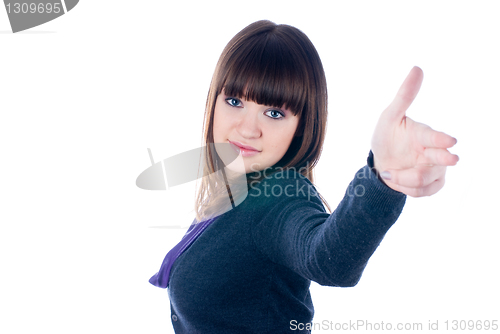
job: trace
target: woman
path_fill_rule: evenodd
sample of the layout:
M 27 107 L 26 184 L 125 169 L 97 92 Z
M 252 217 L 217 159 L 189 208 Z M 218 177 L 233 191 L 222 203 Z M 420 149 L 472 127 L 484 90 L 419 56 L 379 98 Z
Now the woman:
M 433 195 L 443 187 L 446 166 L 455 165 L 459 158 L 446 150 L 456 144 L 456 139 L 406 117 L 405 112 L 418 92 L 422 79 L 422 71 L 417 67 L 413 68 L 391 105 L 383 112 L 375 129 L 367 162 L 356 174 L 337 209 L 331 214 L 327 213 L 323 205 L 329 206 L 314 188 L 313 170 L 320 156 L 327 122 L 327 97 L 326 80 L 320 59 L 310 40 L 296 28 L 267 21 L 258 21 L 243 29 L 228 43 L 219 60 L 209 89 L 204 124 L 204 173 L 213 176 L 204 178 L 195 204 L 196 219 L 180 243 L 168 253 L 159 272 L 150 279 L 151 284 L 168 289 L 171 305 L 171 318 L 176 333 L 279 333 L 309 331 L 297 325 L 311 323 L 314 311 L 309 289 L 311 279 L 322 285 L 347 287 L 356 285 L 370 257 L 402 211 L 407 195 L 416 197 Z M 230 145 L 238 154 L 237 163 L 222 153 L 222 145 Z M 231 181 L 239 176 L 244 175 L 244 187 L 235 187 Z

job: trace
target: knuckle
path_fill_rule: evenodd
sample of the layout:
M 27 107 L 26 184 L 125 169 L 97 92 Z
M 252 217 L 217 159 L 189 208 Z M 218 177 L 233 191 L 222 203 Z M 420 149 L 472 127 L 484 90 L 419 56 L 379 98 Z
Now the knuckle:
M 421 193 L 420 188 L 414 188 L 412 191 L 411 196 L 416 198 L 421 197 Z
M 435 194 L 441 190 L 439 189 L 442 189 L 444 185 L 444 180 L 438 179 L 432 185 L 432 187 L 429 192 L 426 196 L 430 196 Z
M 431 142 L 431 143 L 433 146 L 437 146 L 438 142 L 438 133 L 434 131 L 432 131 L 431 134 L 430 138 Z
M 418 172 L 420 173 L 417 173 L 415 179 L 417 189 L 418 188 L 420 188 L 424 186 L 425 184 L 425 180 L 426 180 L 425 176 L 422 172 Z
M 439 186 L 438 190 L 442 189 L 444 187 L 445 183 L 445 179 L 443 178 L 441 179 L 440 179 L 437 181 L 439 185 Z

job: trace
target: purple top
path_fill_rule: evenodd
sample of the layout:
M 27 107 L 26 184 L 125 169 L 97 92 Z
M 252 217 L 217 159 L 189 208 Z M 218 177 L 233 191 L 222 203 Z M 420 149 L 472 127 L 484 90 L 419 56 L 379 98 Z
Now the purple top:
M 211 218 L 211 219 L 204 221 L 200 223 L 193 223 L 188 230 L 179 243 L 170 250 L 165 257 L 158 273 L 157 273 L 150 278 L 149 282 L 154 285 L 161 288 L 167 288 L 169 283 L 169 276 L 171 268 L 176 259 L 193 243 L 196 239 L 216 218 Z

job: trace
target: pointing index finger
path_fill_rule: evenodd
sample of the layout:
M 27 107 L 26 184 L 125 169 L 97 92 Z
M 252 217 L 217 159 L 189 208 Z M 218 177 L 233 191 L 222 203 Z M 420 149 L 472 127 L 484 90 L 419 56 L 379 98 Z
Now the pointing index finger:
M 423 72 L 418 66 L 414 66 L 399 89 L 394 99 L 391 103 L 386 110 L 393 121 L 400 121 L 404 116 L 407 110 L 417 95 L 421 86 L 423 79 Z

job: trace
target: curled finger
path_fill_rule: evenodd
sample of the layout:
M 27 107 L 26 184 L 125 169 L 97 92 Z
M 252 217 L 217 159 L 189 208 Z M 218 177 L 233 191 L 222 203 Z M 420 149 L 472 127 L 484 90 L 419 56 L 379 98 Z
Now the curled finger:
M 446 149 L 444 148 L 426 148 L 424 151 L 424 157 L 426 158 L 426 162 L 434 165 L 449 166 L 454 166 L 459 160 L 459 156 L 451 153 Z
M 443 177 L 431 183 L 424 187 L 416 187 L 418 188 L 407 187 L 395 184 L 393 187 L 395 190 L 405 194 L 412 197 L 419 197 L 430 196 L 438 192 L 444 186 L 445 182 L 445 178 Z
M 394 184 L 398 185 L 402 187 L 411 188 L 422 188 L 427 186 L 431 184 L 437 180 L 444 177 L 446 170 L 446 166 L 439 165 L 427 166 L 423 165 L 419 165 L 413 168 L 398 170 L 387 170 L 390 174 L 390 179 L 386 180 Z

